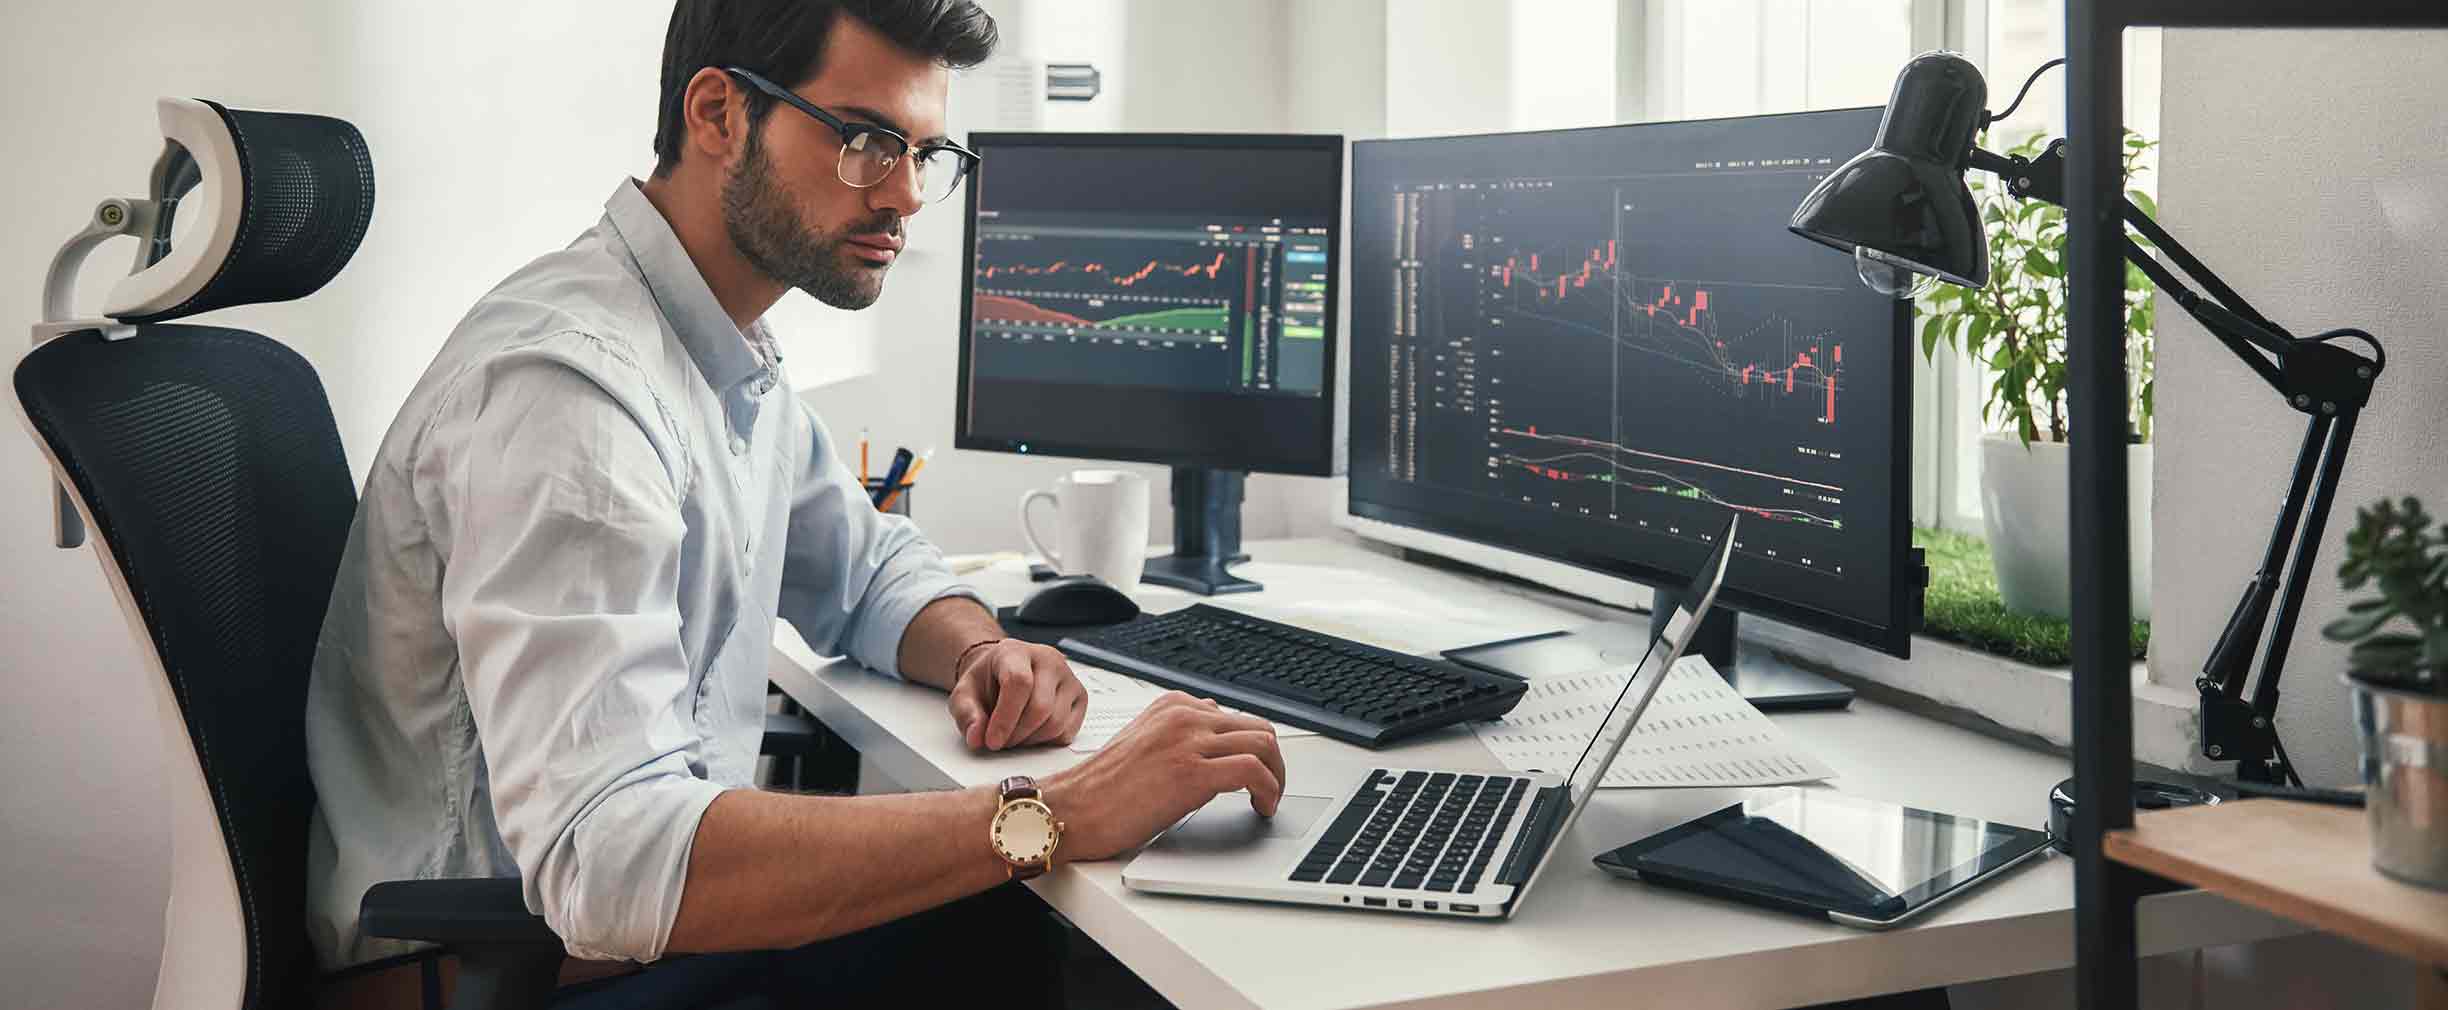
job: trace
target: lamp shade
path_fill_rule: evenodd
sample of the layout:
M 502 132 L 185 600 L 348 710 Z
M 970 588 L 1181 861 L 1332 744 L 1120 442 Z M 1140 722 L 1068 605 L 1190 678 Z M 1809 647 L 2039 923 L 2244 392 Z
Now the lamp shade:
M 1817 184 L 1798 206 L 1788 227 L 1797 234 L 1880 263 L 1970 287 L 1984 287 L 1989 276 L 1988 249 L 1975 205 L 1964 178 L 1986 101 L 1986 81 L 1969 61 L 1953 52 L 1930 52 L 1914 58 L 1899 74 L 1873 145 Z

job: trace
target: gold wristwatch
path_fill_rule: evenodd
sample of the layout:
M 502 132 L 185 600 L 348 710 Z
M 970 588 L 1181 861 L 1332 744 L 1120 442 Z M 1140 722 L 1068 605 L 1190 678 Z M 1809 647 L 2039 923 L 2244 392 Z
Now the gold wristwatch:
M 1011 776 L 1000 784 L 1001 805 L 990 826 L 990 842 L 998 856 L 1006 862 L 1011 879 L 1026 880 L 1042 874 L 1051 864 L 1053 854 L 1060 840 L 1063 826 L 1043 800 L 1036 782 L 1028 776 Z

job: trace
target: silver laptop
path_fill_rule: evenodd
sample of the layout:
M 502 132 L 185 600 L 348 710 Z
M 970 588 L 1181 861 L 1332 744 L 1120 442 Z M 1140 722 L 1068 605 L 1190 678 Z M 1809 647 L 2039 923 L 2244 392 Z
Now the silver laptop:
M 1650 646 L 1569 775 L 1397 768 L 1376 770 L 1337 795 L 1285 795 L 1274 818 L 1259 817 L 1240 793 L 1220 797 L 1164 833 L 1123 869 L 1124 883 L 1140 891 L 1450 916 L 1504 918 L 1513 914 L 1590 800 L 1600 780 L 1711 606 L 1726 569 L 1739 517 L 1731 515 L 1683 601 L 1691 601 Z

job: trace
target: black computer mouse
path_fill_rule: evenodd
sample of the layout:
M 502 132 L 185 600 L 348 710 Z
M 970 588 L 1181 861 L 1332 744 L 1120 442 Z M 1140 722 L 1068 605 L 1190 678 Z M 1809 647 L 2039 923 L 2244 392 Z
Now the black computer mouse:
M 1139 607 L 1123 592 L 1097 578 L 1084 576 L 1051 582 L 1038 589 L 1020 604 L 1013 616 L 1020 621 L 1033 624 L 1057 626 L 1077 626 L 1111 624 L 1132 619 L 1140 613 Z

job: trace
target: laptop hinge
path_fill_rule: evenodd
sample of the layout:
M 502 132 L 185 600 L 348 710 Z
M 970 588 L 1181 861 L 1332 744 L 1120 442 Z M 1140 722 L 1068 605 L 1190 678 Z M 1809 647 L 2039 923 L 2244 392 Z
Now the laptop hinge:
M 1518 886 L 1526 881 L 1551 843 L 1553 834 L 1565 819 L 1571 805 L 1567 787 L 1560 785 L 1543 788 L 1538 791 L 1529 810 L 1524 828 L 1501 866 L 1493 883 Z

